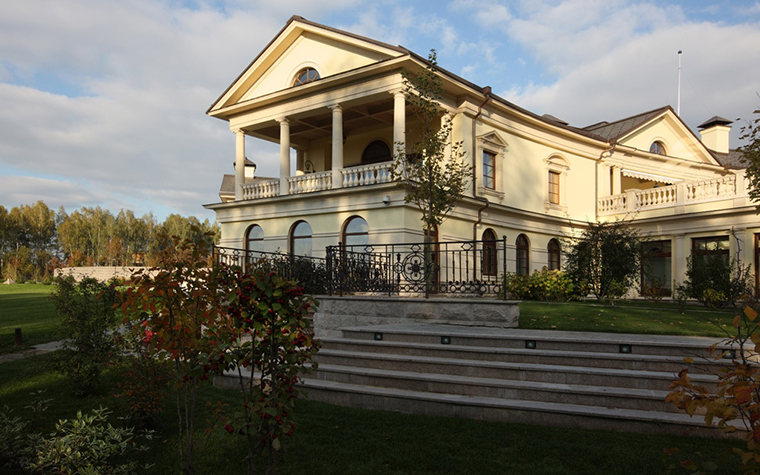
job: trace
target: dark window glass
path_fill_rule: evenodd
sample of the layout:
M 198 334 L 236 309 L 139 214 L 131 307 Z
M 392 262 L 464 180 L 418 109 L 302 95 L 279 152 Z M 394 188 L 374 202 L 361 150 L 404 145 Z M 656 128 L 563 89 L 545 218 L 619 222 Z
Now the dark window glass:
M 249 251 L 263 251 L 263 241 L 264 237 L 263 230 L 260 226 L 254 224 L 248 228 L 246 235 L 246 249 Z
M 666 151 L 664 146 L 661 141 L 656 141 L 651 144 L 649 152 L 652 153 L 662 155 L 666 155 Z
M 364 150 L 362 154 L 361 161 L 362 164 L 369 164 L 383 162 L 392 160 L 392 155 L 389 146 L 384 142 L 380 140 L 377 140 L 370 143 Z
M 497 273 L 497 244 L 496 246 L 497 238 L 495 232 L 490 229 L 486 229 L 482 236 L 483 255 L 482 258 L 482 274 L 488 276 L 495 276 Z
M 671 248 L 672 244 L 670 240 L 643 242 L 642 249 L 642 268 L 641 285 L 643 294 L 652 293 L 664 295 L 670 295 L 672 283 L 671 270 L 672 255 Z
M 311 256 L 312 252 L 312 230 L 309 224 L 304 221 L 300 221 L 292 228 L 290 241 L 291 247 L 291 254 L 297 256 Z
M 560 174 L 550 170 L 549 175 L 548 191 L 549 201 L 552 204 L 560 204 Z
M 488 152 L 483 152 L 483 186 L 488 189 L 495 189 L 495 154 Z
M 357 216 L 349 219 L 344 228 L 342 241 L 345 246 L 364 246 L 368 245 L 368 223 L 362 218 Z M 354 248 L 353 252 L 364 252 L 358 248 Z
M 549 270 L 560 270 L 561 262 L 561 249 L 559 241 L 556 239 L 551 239 L 548 244 L 547 250 L 548 252 L 548 266 Z
M 523 234 L 518 236 L 516 243 L 516 271 L 517 275 L 529 275 L 529 243 L 527 237 Z
M 294 81 L 293 86 L 297 86 L 303 84 L 315 81 L 320 79 L 319 73 L 313 68 L 305 68 L 298 73 Z

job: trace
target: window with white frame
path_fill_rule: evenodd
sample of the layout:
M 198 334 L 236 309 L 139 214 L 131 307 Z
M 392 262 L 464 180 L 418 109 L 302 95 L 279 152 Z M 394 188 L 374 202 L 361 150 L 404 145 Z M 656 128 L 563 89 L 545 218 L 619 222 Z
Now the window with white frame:
M 566 189 L 567 187 L 567 175 L 570 168 L 567 161 L 564 158 L 554 155 L 545 160 L 547 176 L 545 197 L 545 211 L 551 210 L 563 212 L 567 211 Z
M 477 143 L 481 159 L 477 163 L 476 175 L 479 181 L 477 188 L 480 194 L 490 195 L 499 199 L 503 198 L 504 194 L 502 187 L 504 168 L 503 162 L 507 146 L 506 141 L 495 131 L 491 132 L 477 138 Z

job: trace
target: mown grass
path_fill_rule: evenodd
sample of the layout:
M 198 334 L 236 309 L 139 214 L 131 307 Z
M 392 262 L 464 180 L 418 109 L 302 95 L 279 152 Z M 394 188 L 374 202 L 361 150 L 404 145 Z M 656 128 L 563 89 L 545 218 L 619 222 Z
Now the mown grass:
M 619 302 L 613 307 L 590 301 L 554 303 L 531 301 L 522 301 L 519 305 L 520 311 L 519 326 L 525 329 L 536 329 L 647 334 L 684 335 L 714 337 L 726 337 L 725 331 L 730 329 L 735 314 L 733 310 L 713 310 L 700 306 L 688 305 L 682 315 L 675 304 L 660 302 Z
M 21 328 L 24 346 L 27 347 L 56 340 L 58 336 L 57 332 L 59 320 L 52 302 L 48 297 L 56 287 L 51 285 L 33 284 L 0 284 L 0 354 L 20 350 L 14 346 L 14 334 L 15 328 Z
M 283 475 L 310 474 L 505 474 L 622 474 L 664 473 L 663 449 L 678 446 L 685 457 L 698 452 L 721 465 L 720 474 L 733 474 L 741 471 L 734 456 L 728 459 L 725 454 L 733 447 L 741 445 L 741 441 L 547 427 L 406 414 L 339 407 L 300 399 L 296 405 L 297 431 L 288 442 L 279 473 Z M 16 408 L 15 415 L 29 415 L 24 408 L 32 398 L 29 393 L 45 389 L 44 397 L 53 398 L 50 409 L 35 421 L 33 430 L 49 433 L 58 419 L 74 417 L 77 410 L 88 411 L 99 406 L 113 407 L 114 401 L 105 388 L 101 396 L 78 399 L 71 395 L 62 377 L 50 369 L 51 354 L 0 364 L 0 407 L 7 405 Z M 245 473 L 245 449 L 243 437 L 228 434 L 218 427 L 207 437 L 205 401 L 221 401 L 233 409 L 240 399 L 236 391 L 215 389 L 209 384 L 201 389 L 196 436 L 200 444 L 196 459 L 196 473 L 207 475 Z M 162 428 L 150 445 L 151 451 L 139 455 L 142 462 L 155 464 L 146 474 L 179 473 L 175 410 L 168 401 L 163 414 Z M 105 375 L 113 381 L 119 377 L 113 373 Z

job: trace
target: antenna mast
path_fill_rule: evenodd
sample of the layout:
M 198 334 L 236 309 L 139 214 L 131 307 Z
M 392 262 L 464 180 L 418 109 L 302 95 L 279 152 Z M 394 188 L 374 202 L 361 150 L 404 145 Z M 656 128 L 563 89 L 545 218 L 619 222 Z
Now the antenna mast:
M 677 114 L 680 118 L 681 100 L 681 58 L 682 50 L 678 50 L 678 72 L 677 95 Z

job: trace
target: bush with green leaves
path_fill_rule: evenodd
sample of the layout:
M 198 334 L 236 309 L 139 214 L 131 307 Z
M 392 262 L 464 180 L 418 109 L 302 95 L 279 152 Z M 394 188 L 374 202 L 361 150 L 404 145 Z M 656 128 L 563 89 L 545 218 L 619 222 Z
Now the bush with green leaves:
M 742 298 L 752 292 L 750 281 L 750 267 L 740 262 L 736 259 L 729 259 L 725 254 L 714 253 L 710 254 L 691 256 L 687 259 L 686 279 L 683 284 L 686 293 L 689 297 L 697 300 L 709 307 L 735 307 Z
M 12 468 L 17 467 L 26 469 L 36 456 L 42 437 L 38 431 L 43 419 L 42 415 L 48 408 L 51 400 L 43 397 L 44 391 L 40 390 L 30 394 L 32 402 L 23 408 L 31 412 L 31 417 L 24 418 L 13 414 L 13 410 L 7 406 L 0 410 L 0 467 Z
M 113 334 L 117 324 L 117 317 L 114 307 L 117 301 L 116 296 L 115 282 L 104 283 L 91 278 L 84 278 L 78 283 L 71 277 L 59 279 L 55 292 L 51 296 L 58 314 L 61 318 L 61 335 L 63 339 L 63 347 L 56 352 L 55 368 L 66 376 L 74 393 L 79 396 L 91 394 L 97 391 L 100 385 L 100 375 L 111 360 L 115 352 L 116 346 Z
M 225 288 L 228 318 L 218 321 L 218 325 L 209 327 L 207 331 L 217 337 L 220 343 L 207 368 L 210 372 L 219 373 L 227 370 L 236 372 L 242 399 L 242 419 L 224 424 L 227 431 L 245 436 L 248 444 L 248 474 L 255 474 L 260 467 L 262 473 L 276 473 L 285 440 L 296 428 L 293 418 L 295 400 L 300 392 L 297 386 L 302 374 L 318 364 L 311 359 L 319 349 L 308 316 L 310 308 L 317 306 L 314 298 L 304 295 L 304 289 L 293 281 L 285 280 L 274 272 L 259 268 L 245 274 L 238 269 L 225 268 L 219 273 L 221 290 Z
M 545 267 L 540 271 L 536 270 L 532 275 L 527 275 L 521 276 L 511 273 L 504 274 L 504 288 L 510 298 L 550 301 L 556 302 L 568 300 L 573 293 L 573 284 L 569 276 L 558 270 L 549 270 Z
M 29 468 L 33 473 L 70 475 L 81 474 L 116 475 L 128 475 L 140 473 L 147 468 L 137 463 L 131 455 L 135 452 L 146 451 L 147 447 L 138 443 L 140 439 L 150 440 L 153 433 L 135 434 L 134 428 L 120 428 L 112 426 L 108 421 L 109 411 L 104 408 L 94 409 L 90 415 L 78 412 L 76 418 L 71 420 L 62 420 L 57 423 L 55 432 L 39 442 L 34 460 L 30 463 Z
M 590 223 L 580 236 L 568 242 L 566 258 L 566 272 L 571 278 L 575 292 L 582 298 L 590 292 L 600 301 L 610 302 L 623 296 L 634 284 L 640 275 L 641 239 L 637 230 L 620 221 L 610 222 Z

